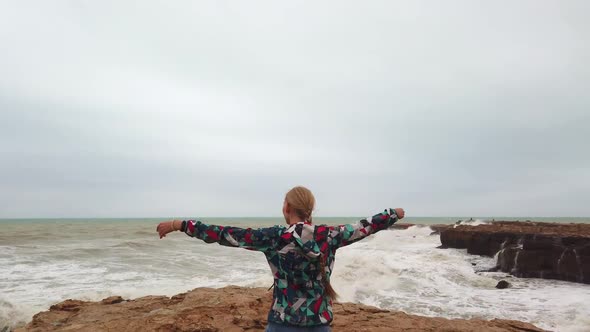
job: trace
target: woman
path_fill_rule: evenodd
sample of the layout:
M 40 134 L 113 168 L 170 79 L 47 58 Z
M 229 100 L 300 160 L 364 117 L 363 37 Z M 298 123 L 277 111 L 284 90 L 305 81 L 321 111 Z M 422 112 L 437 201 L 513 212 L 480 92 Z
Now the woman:
M 333 318 L 332 301 L 338 296 L 330 284 L 330 277 L 333 271 L 335 255 L 337 249 L 360 240 L 369 235 L 389 227 L 404 216 L 404 210 L 400 208 L 387 210 L 370 218 L 363 219 L 354 224 L 336 226 L 312 225 L 312 214 L 315 204 L 315 199 L 311 191 L 304 187 L 295 187 L 286 194 L 283 207 L 283 214 L 288 226 L 278 226 L 256 229 L 209 225 L 193 220 L 162 222 L 156 227 L 161 239 L 173 231 L 181 231 L 192 237 L 196 237 L 208 243 L 216 242 L 222 245 L 249 249 L 264 252 L 274 277 L 273 303 L 268 316 L 267 332 L 296 331 L 314 331 L 319 332 L 330 331 L 329 325 Z

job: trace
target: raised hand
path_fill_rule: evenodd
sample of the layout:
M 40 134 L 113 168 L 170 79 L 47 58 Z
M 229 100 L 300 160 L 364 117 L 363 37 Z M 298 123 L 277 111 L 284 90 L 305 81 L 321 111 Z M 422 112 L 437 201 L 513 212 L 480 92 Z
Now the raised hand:
M 403 208 L 396 208 L 394 209 L 398 217 L 398 219 L 403 219 L 405 215 L 405 212 Z
M 174 222 L 176 221 L 165 221 L 167 222 L 162 222 L 157 226 L 156 231 L 159 233 L 160 239 L 164 238 L 167 234 L 176 230 L 179 230 L 174 228 Z

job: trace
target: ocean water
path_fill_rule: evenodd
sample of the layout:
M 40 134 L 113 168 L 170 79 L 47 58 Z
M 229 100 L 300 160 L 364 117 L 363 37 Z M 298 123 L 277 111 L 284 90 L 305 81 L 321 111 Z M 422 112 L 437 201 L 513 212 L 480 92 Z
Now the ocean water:
M 18 326 L 30 321 L 32 315 L 68 298 L 98 300 L 113 295 L 134 298 L 147 295 L 172 295 L 200 287 L 222 287 L 228 285 L 270 287 L 272 278 L 263 254 L 246 250 L 204 243 L 178 232 L 160 240 L 155 230 L 160 219 L 21 219 L 17 220 L 0 220 L 0 325 Z M 344 301 L 361 303 L 420 315 L 453 318 L 513 319 L 528 322 L 549 330 L 571 332 L 590 331 L 590 285 L 549 280 L 513 278 L 506 274 L 478 272 L 494 265 L 494 259 L 469 255 L 463 250 L 435 248 L 440 245 L 439 236 L 430 236 L 431 230 L 426 227 L 412 227 L 406 230 L 386 230 L 338 251 L 332 284 Z M 262 227 L 284 223 L 278 218 L 204 218 L 209 223 L 247 227 Z M 447 218 L 408 218 L 407 222 L 428 224 L 451 223 L 464 218 L 451 217 Z M 495 218 L 566 222 L 590 222 L 590 218 Z M 315 223 L 336 224 L 353 222 L 359 218 L 316 218 Z M 494 285 L 502 279 L 512 282 L 512 288 L 498 291 Z

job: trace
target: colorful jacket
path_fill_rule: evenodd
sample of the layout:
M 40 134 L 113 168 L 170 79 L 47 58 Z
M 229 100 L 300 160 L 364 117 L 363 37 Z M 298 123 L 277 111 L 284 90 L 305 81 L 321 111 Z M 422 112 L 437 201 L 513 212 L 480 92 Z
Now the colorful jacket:
M 183 231 L 189 236 L 198 238 L 208 243 L 216 242 L 222 245 L 260 251 L 265 254 L 274 278 L 273 302 L 267 321 L 280 324 L 300 326 L 328 325 L 333 319 L 332 300 L 325 292 L 323 278 L 329 279 L 334 267 L 335 254 L 337 249 L 360 240 L 369 235 L 388 228 L 398 220 L 395 210 L 390 209 L 353 224 L 336 226 L 316 225 L 302 222 L 288 226 L 278 226 L 256 229 L 207 225 L 200 221 L 190 220 L 183 221 Z M 320 272 L 320 259 L 325 259 L 326 277 Z

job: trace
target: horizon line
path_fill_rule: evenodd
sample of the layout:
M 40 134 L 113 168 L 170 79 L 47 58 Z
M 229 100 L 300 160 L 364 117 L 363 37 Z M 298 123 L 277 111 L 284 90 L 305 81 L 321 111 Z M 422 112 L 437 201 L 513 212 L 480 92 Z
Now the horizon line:
M 83 217 L 0 217 L 0 220 L 15 219 L 94 219 L 166 219 L 170 220 L 175 218 L 187 220 L 214 218 L 238 218 L 242 219 L 249 218 L 247 219 L 262 218 L 285 218 L 282 216 L 212 216 L 190 217 L 178 217 L 180 216 L 171 217 L 153 216 L 155 217 L 147 216 L 134 217 L 129 216 L 117 217 L 118 216 L 100 217 L 89 217 L 85 216 Z M 446 216 L 407 216 L 403 219 L 412 218 L 412 219 L 421 218 L 475 218 L 473 219 L 482 218 L 491 219 L 506 218 L 584 218 L 590 218 L 590 216 L 474 216 L 448 215 Z M 315 216 L 315 218 L 366 218 L 361 216 L 348 215 L 350 216 Z

